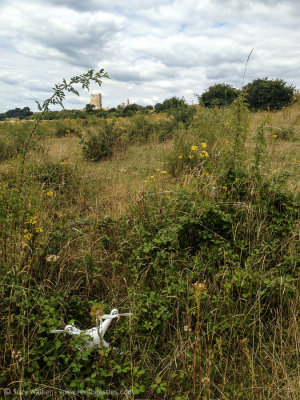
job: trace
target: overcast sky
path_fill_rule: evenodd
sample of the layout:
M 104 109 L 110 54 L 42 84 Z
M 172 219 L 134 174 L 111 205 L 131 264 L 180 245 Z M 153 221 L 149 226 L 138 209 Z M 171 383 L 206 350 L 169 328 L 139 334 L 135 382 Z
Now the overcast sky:
M 83 108 L 89 101 L 91 93 L 102 93 L 104 107 L 112 107 L 128 100 L 145 105 L 154 104 L 172 96 L 184 97 L 191 103 L 196 101 L 194 93 L 200 94 L 215 83 L 227 83 L 241 88 L 244 69 L 249 52 L 254 49 L 247 68 L 245 83 L 259 77 L 280 78 L 300 89 L 300 0 L 97 0 L 0 0 L 0 112 L 17 107 L 29 106 L 32 110 L 36 110 L 35 100 L 43 101 L 51 95 L 53 85 L 91 69 L 106 69 L 111 79 L 105 79 L 101 88 L 92 85 L 90 92 L 82 91 L 80 97 L 67 95 L 65 108 Z

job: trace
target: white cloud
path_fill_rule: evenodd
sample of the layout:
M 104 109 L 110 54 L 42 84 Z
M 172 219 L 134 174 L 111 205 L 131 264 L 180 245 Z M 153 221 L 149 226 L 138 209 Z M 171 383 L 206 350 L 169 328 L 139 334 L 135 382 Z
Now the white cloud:
M 42 100 L 51 93 L 51 87 L 65 78 L 80 74 L 91 68 L 105 68 L 111 77 L 111 81 L 104 81 L 102 89 L 104 106 L 114 106 L 126 100 L 153 104 L 173 95 L 184 96 L 192 102 L 194 92 L 200 93 L 212 84 L 224 82 L 237 86 L 241 85 L 246 60 L 250 50 L 255 48 L 247 68 L 246 82 L 258 77 L 281 78 L 300 87 L 300 80 L 297 69 L 300 61 L 300 51 L 297 47 L 300 37 L 298 22 L 300 11 L 300 2 L 295 0 L 132 0 L 126 3 L 120 0 L 88 0 L 81 2 L 74 0 L 25 0 L 21 2 L 14 0 L 3 0 L 0 6 L 0 48 L 2 61 L 0 65 L 0 112 L 5 109 L 28 105 L 34 109 L 34 99 Z M 71 97 L 66 100 L 66 107 L 80 108 L 89 101 L 89 93 L 84 93 L 79 100 Z M 100 91 L 94 85 L 91 90 Z

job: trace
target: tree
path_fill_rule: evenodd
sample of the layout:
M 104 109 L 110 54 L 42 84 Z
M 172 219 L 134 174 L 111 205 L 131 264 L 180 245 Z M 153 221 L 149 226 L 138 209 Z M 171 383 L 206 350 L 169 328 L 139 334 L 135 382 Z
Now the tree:
M 86 104 L 86 105 L 85 109 L 87 113 L 93 113 L 95 109 L 95 105 L 91 104 Z
M 10 110 L 3 114 L 5 117 L 2 119 L 7 118 L 16 118 L 23 119 L 33 114 L 33 112 L 31 112 L 29 107 L 24 107 L 23 109 L 17 108 Z
M 230 105 L 237 97 L 239 93 L 239 91 L 231 86 L 227 84 L 218 84 L 211 86 L 200 96 L 196 95 L 200 104 L 202 104 L 207 107 L 222 107 Z
M 255 110 L 279 110 L 285 106 L 288 106 L 291 102 L 293 98 L 294 92 L 295 87 L 291 85 L 289 87 L 284 80 L 280 79 L 274 79 L 274 80 L 266 78 L 261 79 L 259 78 L 246 85 L 244 88 L 246 95 L 246 100 L 248 103 L 250 109 Z
M 123 111 L 123 115 L 127 116 L 131 116 L 135 114 L 136 112 L 142 108 L 142 107 L 134 103 L 132 104 L 127 105 L 122 109 Z
M 167 100 L 166 98 L 163 102 L 164 103 L 157 103 L 154 107 L 155 111 L 158 112 L 165 112 L 171 109 L 174 109 L 183 107 L 187 107 L 187 105 L 183 97 L 181 99 L 175 96 Z

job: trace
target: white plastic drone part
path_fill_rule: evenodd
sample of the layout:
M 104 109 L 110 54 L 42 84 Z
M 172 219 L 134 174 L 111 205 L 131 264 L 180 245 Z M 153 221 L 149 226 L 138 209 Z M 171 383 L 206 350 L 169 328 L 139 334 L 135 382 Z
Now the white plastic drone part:
M 83 350 L 87 348 L 92 348 L 90 349 L 94 350 L 102 347 L 107 348 L 111 346 L 104 340 L 104 336 L 107 330 L 113 319 L 118 318 L 122 316 L 132 316 L 132 313 L 124 313 L 120 314 L 117 309 L 113 309 L 110 314 L 106 314 L 102 315 L 99 319 L 99 326 L 83 331 L 73 325 L 68 325 L 62 330 L 53 330 L 49 333 L 67 333 L 71 335 L 76 335 L 81 336 L 85 342 L 84 346 L 78 349 Z

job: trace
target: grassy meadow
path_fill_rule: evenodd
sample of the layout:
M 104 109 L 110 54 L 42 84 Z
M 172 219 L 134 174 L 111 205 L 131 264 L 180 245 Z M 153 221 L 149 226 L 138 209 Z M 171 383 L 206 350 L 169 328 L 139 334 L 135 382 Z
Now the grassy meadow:
M 299 204 L 300 124 L 300 100 L 278 112 L 250 112 L 238 101 L 228 108 L 212 109 L 196 106 L 194 116 L 189 119 L 150 112 L 129 117 L 105 119 L 88 116 L 86 120 L 67 119 L 41 122 L 24 158 L 24 147 L 34 121 L 0 122 L 0 252 L 1 274 L 0 289 L 1 319 L 0 358 L 1 370 L 0 385 L 12 399 L 75 399 L 98 398 L 201 400 L 297 400 L 300 390 L 299 281 Z M 78 350 L 73 336 L 49 334 L 52 329 L 62 329 L 71 322 L 83 330 L 95 326 L 95 312 L 109 313 L 115 307 L 122 312 L 133 312 L 133 316 L 111 324 L 105 339 L 121 351 L 100 349 L 89 354 Z

